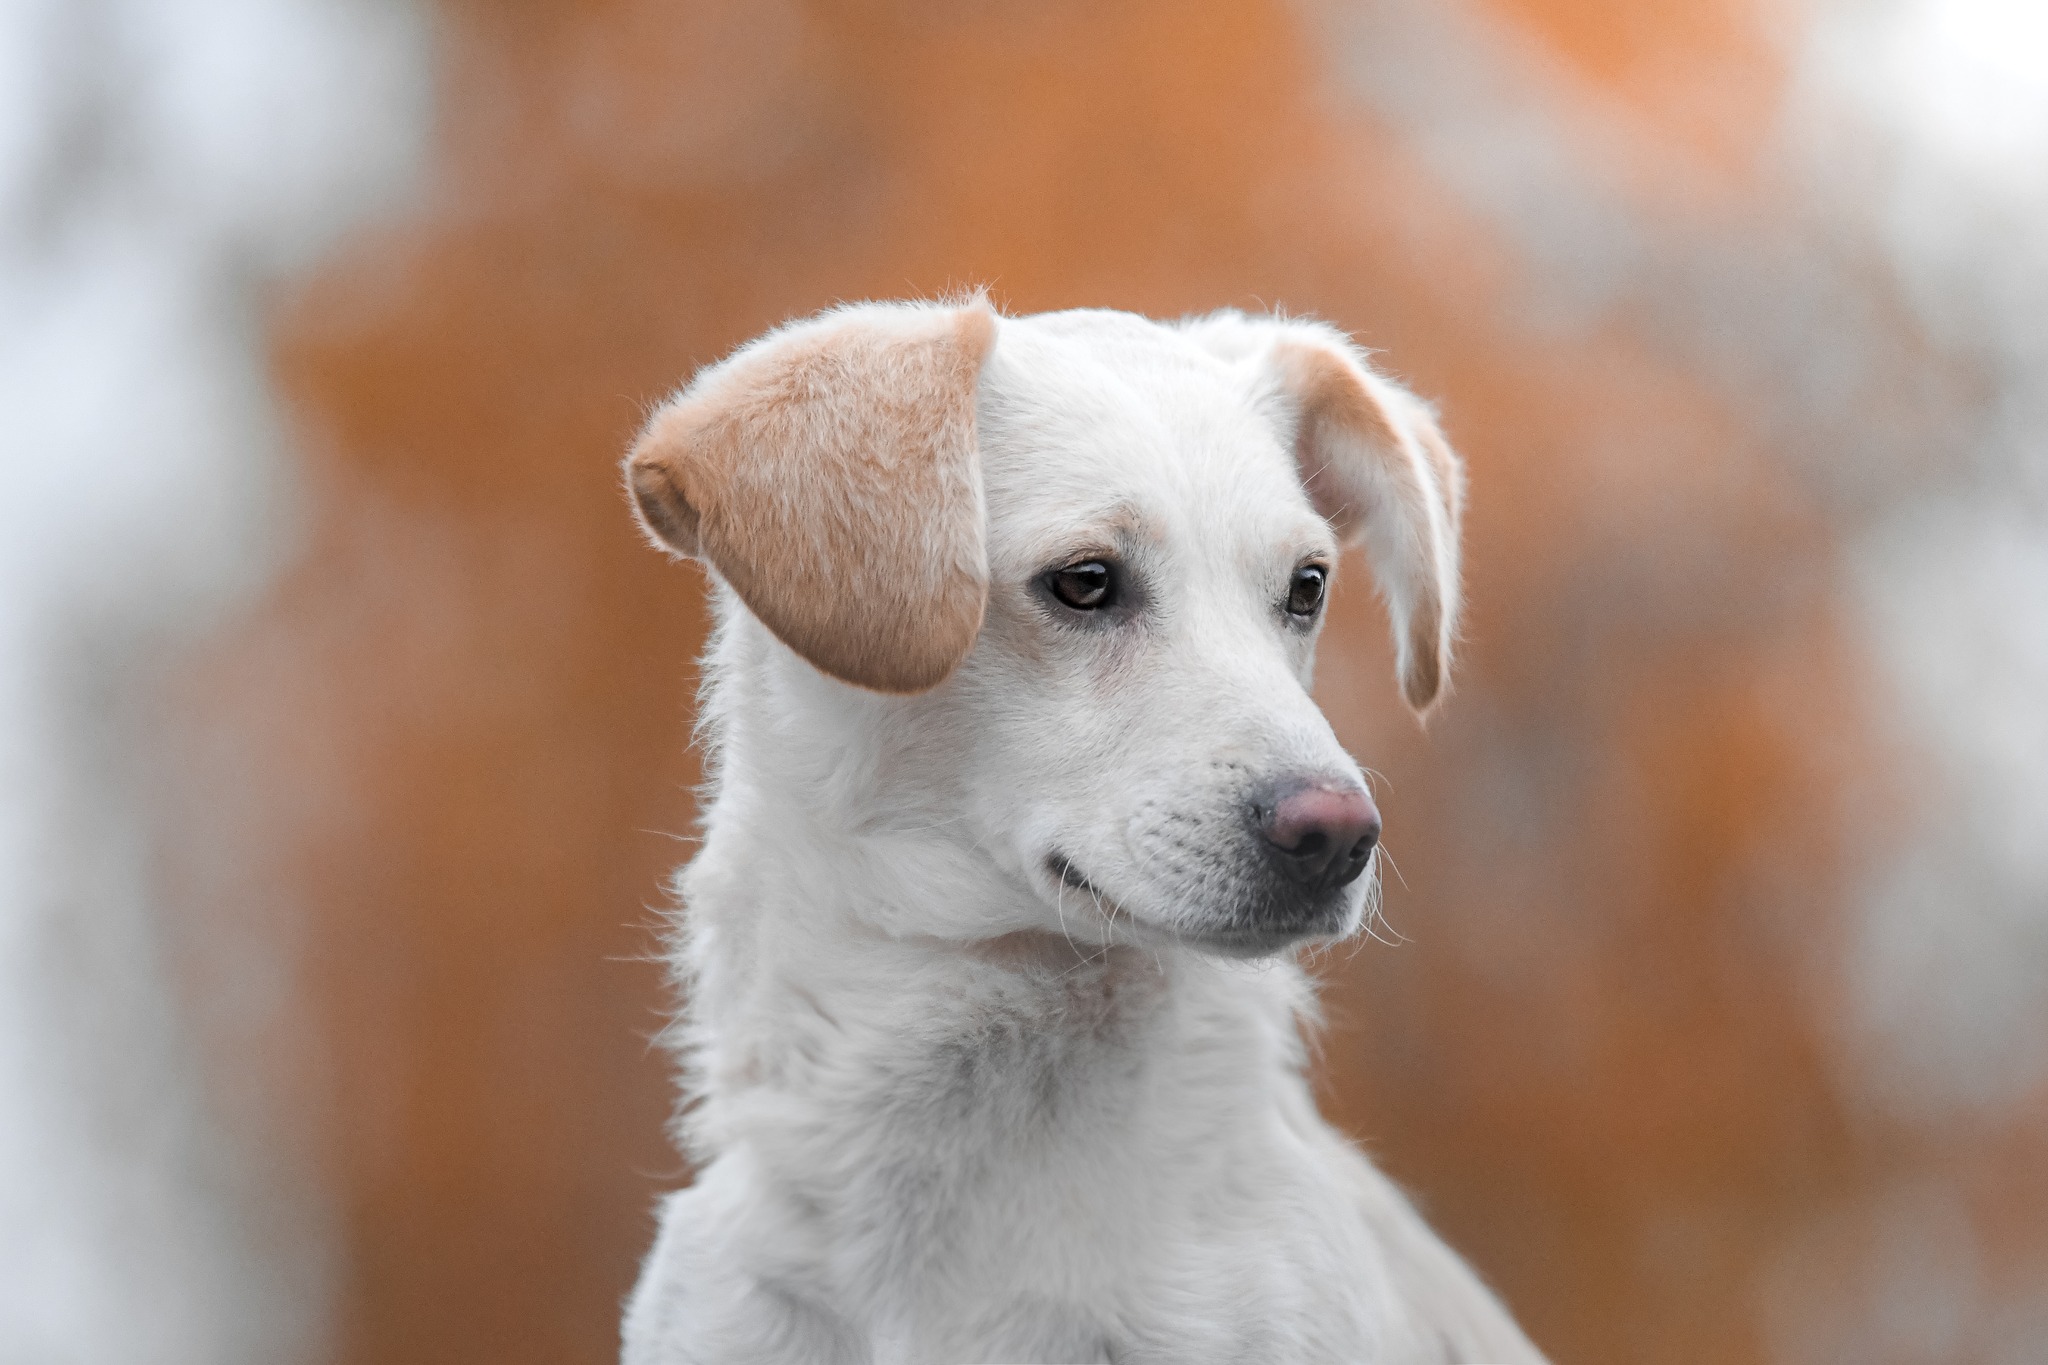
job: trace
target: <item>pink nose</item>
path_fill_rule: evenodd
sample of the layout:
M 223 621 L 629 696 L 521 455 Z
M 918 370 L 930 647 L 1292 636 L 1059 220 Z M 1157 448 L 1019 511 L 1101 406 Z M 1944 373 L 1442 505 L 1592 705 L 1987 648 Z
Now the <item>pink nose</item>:
M 1369 795 L 1360 787 L 1323 785 L 1316 782 L 1278 789 L 1270 802 L 1261 802 L 1255 807 L 1260 831 L 1269 847 L 1273 862 L 1289 879 L 1315 890 L 1332 890 L 1347 884 L 1364 871 L 1379 837 L 1382 821 Z

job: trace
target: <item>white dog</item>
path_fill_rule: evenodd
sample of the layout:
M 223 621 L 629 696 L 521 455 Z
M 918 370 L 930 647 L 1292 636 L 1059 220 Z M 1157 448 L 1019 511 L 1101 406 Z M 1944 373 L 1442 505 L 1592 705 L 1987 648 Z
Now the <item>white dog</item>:
M 1460 469 L 1428 412 L 1330 327 L 1227 313 L 1176 327 L 1110 311 L 1001 318 L 981 302 L 848 306 L 768 335 L 705 372 L 654 416 L 626 465 L 637 510 L 659 544 L 709 566 L 718 603 L 701 704 L 711 768 L 703 848 L 678 879 L 685 914 L 674 954 L 688 1009 L 675 1030 L 692 1102 L 679 1124 L 697 1182 L 669 1199 L 623 1328 L 627 1365 L 953 1365 L 958 1362 L 1289 1363 L 1541 1361 L 1533 1345 L 1389 1182 L 1314 1112 L 1298 1034 L 1313 995 L 1290 950 L 1360 928 L 1380 823 L 1360 775 L 1307 692 L 1322 605 L 1344 542 L 1361 541 L 1391 613 L 1405 698 L 1426 709 L 1444 684 L 1456 605 Z

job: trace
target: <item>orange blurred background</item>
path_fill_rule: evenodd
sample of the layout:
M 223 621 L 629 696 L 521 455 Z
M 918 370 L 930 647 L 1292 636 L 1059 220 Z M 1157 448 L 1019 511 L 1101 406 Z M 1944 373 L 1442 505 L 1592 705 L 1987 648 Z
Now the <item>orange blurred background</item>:
M 1282 305 L 1344 326 L 1442 410 L 1471 473 L 1466 643 L 1456 697 L 1424 735 L 1399 709 L 1379 610 L 1358 586 L 1340 595 L 1320 663 L 1319 694 L 1350 749 L 1385 776 L 1393 944 L 1346 946 L 1319 961 L 1331 1015 L 1316 1073 L 1326 1110 L 1408 1187 L 1559 1363 L 2048 1360 L 2048 892 L 2034 680 L 2048 679 L 2040 423 L 2040 181 L 1941 142 L 1920 105 L 1869 89 L 1915 49 L 1905 9 L 1782 0 L 1009 4 L 446 0 L 398 22 L 384 50 L 421 65 L 408 162 L 382 197 L 330 208 L 316 247 L 228 270 L 274 452 L 275 496 L 244 517 L 268 557 L 181 626 L 104 625 L 123 646 L 103 688 L 140 756 L 101 781 L 137 812 L 138 953 L 50 970 L 166 981 L 158 1029 L 183 1040 L 166 1070 L 203 1137 L 121 1146 L 109 1162 L 193 1185 L 226 1270 L 143 1346 L 10 1355 L 0 1298 L 0 1361 L 155 1359 L 244 1359 L 497 1365 L 609 1359 L 656 1195 L 687 1177 L 660 1131 L 674 1089 L 650 1037 L 667 1007 L 652 926 L 663 874 L 689 852 L 693 662 L 705 623 L 700 581 L 640 544 L 614 466 L 650 401 L 762 329 L 837 301 L 986 285 L 1009 312 L 1104 305 L 1157 315 Z M 206 1326 L 206 1312 L 270 1323 L 256 1334 Z M 190 1217 L 163 1215 L 165 1261 Z M 353 109 L 349 84 L 305 93 Z

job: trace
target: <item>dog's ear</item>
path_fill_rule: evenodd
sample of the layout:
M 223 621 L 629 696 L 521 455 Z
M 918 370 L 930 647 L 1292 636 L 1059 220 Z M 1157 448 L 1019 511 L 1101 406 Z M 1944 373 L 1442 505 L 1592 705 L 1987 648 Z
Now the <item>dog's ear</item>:
M 1459 599 L 1459 535 L 1463 498 L 1463 469 L 1426 404 L 1372 369 L 1362 351 L 1340 332 L 1324 324 L 1223 313 L 1187 324 L 1189 333 L 1211 351 L 1234 362 L 1259 367 L 1313 505 L 1347 544 L 1362 544 L 1388 607 L 1396 641 L 1398 674 L 1404 697 L 1418 713 L 1425 712 L 1447 687 Z
M 1459 601 L 1459 535 L 1463 496 L 1461 465 L 1425 404 L 1370 369 L 1349 343 L 1312 335 L 1283 337 L 1275 343 L 1269 361 L 1279 390 L 1293 410 L 1293 451 L 1312 504 L 1347 544 L 1362 544 L 1388 606 L 1397 646 L 1397 667 L 1403 695 L 1418 713 L 1426 711 L 1447 686 Z
M 828 675 L 890 694 L 924 691 L 946 679 L 970 651 L 982 624 L 988 590 L 984 500 L 976 431 L 976 381 L 996 337 L 997 318 L 978 298 L 962 307 L 875 303 L 841 309 L 767 335 L 702 373 L 654 414 L 626 460 L 627 484 L 645 530 L 663 548 L 706 561 L 781 640 Z

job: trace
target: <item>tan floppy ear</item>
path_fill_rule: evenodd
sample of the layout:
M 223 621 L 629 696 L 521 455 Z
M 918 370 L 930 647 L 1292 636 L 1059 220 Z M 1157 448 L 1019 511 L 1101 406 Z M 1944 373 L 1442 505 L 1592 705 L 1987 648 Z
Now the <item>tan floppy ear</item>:
M 1231 361 L 1265 366 L 1311 503 L 1347 544 L 1362 544 L 1390 613 L 1397 650 L 1397 670 L 1405 699 L 1421 714 L 1447 689 L 1459 598 L 1459 538 L 1463 499 L 1463 469 L 1426 404 L 1370 368 L 1363 353 L 1340 332 L 1323 324 L 1222 313 L 1185 324 L 1191 336 L 1213 352 Z
M 819 669 L 844 681 L 887 693 L 913 693 L 937 686 L 964 660 L 980 631 L 988 590 L 984 503 L 975 423 L 977 378 L 996 337 L 996 317 L 979 298 L 963 307 L 875 303 L 845 308 L 772 332 L 702 373 L 654 414 L 625 461 L 628 486 L 643 525 L 658 545 L 707 562 L 771 631 Z
M 1362 544 L 1389 610 L 1397 647 L 1397 670 L 1405 699 L 1420 714 L 1447 688 L 1458 605 L 1459 532 L 1463 499 L 1462 468 L 1425 404 L 1369 369 L 1352 346 L 1312 335 L 1284 337 L 1273 346 L 1270 361 L 1280 388 L 1295 410 L 1294 451 L 1310 501 L 1347 543 Z

